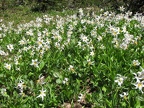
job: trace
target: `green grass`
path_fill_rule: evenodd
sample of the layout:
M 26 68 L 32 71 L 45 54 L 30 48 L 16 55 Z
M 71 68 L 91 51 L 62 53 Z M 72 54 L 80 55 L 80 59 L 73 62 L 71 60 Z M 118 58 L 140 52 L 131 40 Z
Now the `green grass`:
M 14 13 L 10 18 L 3 15 L 4 21 L 0 23 L 0 46 L 0 91 L 1 89 L 0 98 L 0 107 L 5 108 L 17 108 L 21 107 L 34 108 L 60 108 L 70 106 L 75 108 L 77 106 L 87 108 L 87 107 L 92 108 L 143 108 L 144 102 L 143 93 L 144 81 L 143 73 L 144 75 L 144 43 L 143 22 L 135 17 L 129 18 L 128 16 L 122 17 L 121 14 L 116 15 L 113 13 L 103 12 L 99 15 L 95 14 L 89 15 L 87 13 L 80 9 L 78 15 L 76 12 L 68 11 L 63 12 L 63 13 L 52 11 L 49 14 L 45 13 L 30 13 L 28 11 L 20 12 L 24 10 L 22 9 Z M 4 25 L 6 22 L 14 21 L 14 25 Z M 21 13 L 25 13 L 28 12 L 23 18 Z M 4 14 L 14 12 L 9 10 Z M 19 14 L 20 18 L 16 19 Z
M 3 11 L 2 9 L 0 12 L 0 19 L 3 19 L 4 20 L 3 23 L 14 22 L 14 25 L 18 25 L 17 24 L 30 22 L 30 21 L 35 19 L 37 17 L 41 17 L 46 14 L 54 16 L 58 15 L 63 16 L 74 14 L 75 11 L 76 13 L 76 10 L 66 10 L 62 12 L 63 11 L 49 10 L 48 10 L 44 12 L 34 12 L 30 10 L 32 9 L 28 6 L 23 6 L 19 5 L 21 6 L 7 8 L 7 9 Z

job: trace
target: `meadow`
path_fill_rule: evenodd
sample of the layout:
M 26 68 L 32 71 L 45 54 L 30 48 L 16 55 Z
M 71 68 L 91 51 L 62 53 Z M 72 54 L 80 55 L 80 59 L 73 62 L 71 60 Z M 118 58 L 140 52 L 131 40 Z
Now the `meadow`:
M 0 19 L 0 108 L 74 108 L 144 108 L 144 41 L 144 16 L 137 12 L 133 17 L 131 12 L 124 12 L 124 7 L 120 8 L 121 13 L 117 14 L 113 12 L 101 10 L 98 15 L 93 11 L 89 13 L 80 8 L 77 13 L 70 15 L 63 16 L 57 15 L 44 15 L 26 23 L 20 23 L 14 26 L 14 22 L 9 22 L 5 23 L 4 19 Z

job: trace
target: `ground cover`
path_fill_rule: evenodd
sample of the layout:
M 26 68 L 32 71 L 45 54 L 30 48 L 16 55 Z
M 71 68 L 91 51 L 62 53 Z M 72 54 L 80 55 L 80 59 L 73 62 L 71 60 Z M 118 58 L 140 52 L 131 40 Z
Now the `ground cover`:
M 16 25 L 11 22 L 5 24 L 5 19 L 0 21 L 0 85 L 1 89 L 0 100 L 0 107 L 4 108 L 6 107 L 15 108 L 19 107 L 26 108 L 24 107 L 37 108 L 41 107 L 50 108 L 55 107 L 60 108 L 65 107 L 104 108 L 143 108 L 144 102 L 143 88 L 144 86 L 144 31 L 144 17 L 138 13 L 131 17 L 131 12 L 123 12 L 124 8 L 122 6 L 119 10 L 123 13 L 117 14 L 114 12 L 105 11 L 101 10 L 101 12 L 98 16 L 94 11 L 84 12 L 83 9 L 79 9 L 79 12 L 71 15 L 62 16 L 58 15 L 53 16 L 46 14 L 36 18 L 36 19 L 26 23 L 20 23 Z

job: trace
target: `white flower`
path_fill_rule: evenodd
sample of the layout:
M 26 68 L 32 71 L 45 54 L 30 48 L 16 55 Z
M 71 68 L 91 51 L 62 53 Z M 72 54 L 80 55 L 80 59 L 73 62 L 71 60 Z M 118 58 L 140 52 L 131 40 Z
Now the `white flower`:
M 132 73 L 135 75 L 135 78 L 137 81 L 141 79 L 136 73 Z
M 83 102 L 85 97 L 84 95 L 80 93 L 78 97 L 78 101 L 77 99 L 78 102 Z
M 68 78 L 64 78 L 63 83 L 64 84 L 66 84 L 68 82 Z
M 94 54 L 94 51 L 91 51 L 90 54 L 92 56 L 94 56 L 95 52 Z
M 128 47 L 128 45 L 124 42 L 120 44 L 120 48 L 124 50 L 126 50 Z
M 138 76 L 139 78 L 144 80 L 144 71 L 140 71 L 142 72 L 138 72 Z
M 140 64 L 141 63 L 137 60 L 133 60 L 133 62 L 132 62 L 134 66 L 139 66 Z
M 124 93 L 120 94 L 120 98 L 121 96 L 122 98 L 127 99 L 128 93 L 126 92 L 122 92 Z
M 28 43 L 29 40 L 26 40 L 24 37 L 23 39 L 19 41 L 20 46 L 21 45 L 24 45 Z
M 8 44 L 10 45 L 7 45 L 7 49 L 11 52 L 14 48 L 12 44 Z
M 7 53 L 2 50 L 0 50 L 0 55 L 7 56 L 9 54 Z
M 132 14 L 132 12 L 128 11 L 129 12 L 125 13 L 126 15 L 131 16 Z
M 94 61 L 91 61 L 89 58 L 87 61 L 88 65 L 94 65 Z
M 102 49 L 105 49 L 105 46 L 103 44 L 98 48 Z
M 137 89 L 138 89 L 143 93 L 142 89 L 144 86 L 144 81 L 136 80 L 138 81 L 134 84 L 136 88 Z
M 119 10 L 122 12 L 124 12 L 125 9 L 122 5 L 120 8 L 119 6 Z
M 16 70 L 19 71 L 20 71 L 20 67 L 17 67 Z
M 100 9 L 100 12 L 103 12 L 104 10 L 105 9 Z
M 97 39 L 99 41 L 101 41 L 103 39 L 102 36 L 98 36 Z
M 4 19 L 0 19 L 0 22 L 4 21 L 2 20 Z
M 117 83 L 118 83 L 119 86 L 121 86 L 126 78 L 127 77 L 122 76 L 119 74 L 118 73 L 115 81 Z
M 24 51 L 28 51 L 30 49 L 27 47 L 23 47 L 22 51 L 23 50 Z
M 19 63 L 19 61 L 17 60 L 15 60 L 15 65 L 18 65 Z
M 39 97 L 43 99 L 42 100 L 43 102 L 45 95 L 46 97 L 46 92 L 45 94 L 46 90 L 43 90 L 43 87 L 42 90 L 38 90 L 40 91 L 40 94 L 36 97 L 39 98 Z
M 36 18 L 36 22 L 42 22 L 42 19 L 38 17 Z
M 55 42 L 55 47 L 60 48 L 60 43 L 59 42 Z
M 20 45 L 24 45 L 25 43 L 25 41 L 24 40 L 20 40 L 19 43 Z
M 81 42 L 79 40 L 78 45 L 80 48 L 81 46 Z
M 37 41 L 38 47 L 42 47 L 44 43 L 45 42 L 41 39 L 39 37 Z
M 109 16 L 109 12 L 107 11 L 102 14 L 106 17 L 108 14 Z
M 11 70 L 11 64 L 5 63 L 4 67 L 9 70 Z
M 84 16 L 83 15 L 83 9 L 81 7 L 79 10 L 80 15 Z
M 39 63 L 37 59 L 33 60 L 32 58 L 32 62 L 33 63 L 29 64 L 35 67 L 40 67 L 38 65 Z
M 74 68 L 71 64 L 68 69 L 68 70 L 73 71 L 74 71 Z
M 86 36 L 83 34 L 81 34 L 80 38 L 83 42 L 87 43 L 89 41 L 87 37 L 88 36 Z
M 5 88 L 2 88 L 1 91 L 1 95 L 6 96 L 8 96 Z
M 37 83 L 39 83 L 41 85 L 45 84 L 44 80 L 45 78 L 43 75 L 39 75 L 39 80 L 38 78 Z
M 141 66 L 142 71 L 136 73 L 132 73 L 135 75 L 135 78 L 138 82 L 140 80 L 144 80 L 144 70 Z
M 110 28 L 110 30 L 113 36 L 118 36 L 116 35 L 120 34 L 120 28 Z
M 26 34 L 32 36 L 34 35 L 32 29 L 31 29 L 27 31 Z
M 127 31 L 127 30 L 126 26 L 123 26 L 122 31 L 122 32 L 126 33 Z
M 24 83 L 21 79 L 17 85 L 17 88 L 21 91 L 19 92 L 23 92 L 23 88 L 25 87 Z

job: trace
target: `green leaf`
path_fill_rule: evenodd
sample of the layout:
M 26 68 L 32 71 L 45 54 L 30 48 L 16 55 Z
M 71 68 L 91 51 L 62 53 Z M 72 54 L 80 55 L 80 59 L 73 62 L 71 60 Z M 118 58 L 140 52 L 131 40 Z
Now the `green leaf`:
M 0 74 L 0 78 L 4 77 L 4 74 Z
M 137 99 L 136 101 L 135 108 L 144 108 L 141 106 L 141 102 Z
M 102 91 L 106 92 L 107 91 L 106 87 L 103 86 L 102 89 Z
M 59 73 L 55 72 L 53 73 L 54 77 L 58 78 L 59 77 Z
M 62 83 L 63 82 L 59 79 L 57 79 L 56 82 L 58 84 Z
M 125 107 L 126 107 L 127 104 L 125 102 L 121 102 L 122 106 Z
M 43 67 L 44 67 L 45 63 L 44 61 L 41 61 L 39 68 L 40 71 Z
M 112 107 L 112 102 L 110 102 L 110 101 L 106 99 L 105 102 L 109 105 L 107 106 Z
M 144 101 L 144 97 L 140 96 L 139 96 L 136 98 L 140 101 Z
M 28 74 L 29 78 L 30 77 L 34 75 L 34 73 L 30 72 Z

